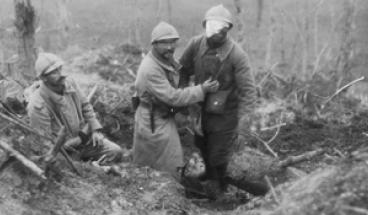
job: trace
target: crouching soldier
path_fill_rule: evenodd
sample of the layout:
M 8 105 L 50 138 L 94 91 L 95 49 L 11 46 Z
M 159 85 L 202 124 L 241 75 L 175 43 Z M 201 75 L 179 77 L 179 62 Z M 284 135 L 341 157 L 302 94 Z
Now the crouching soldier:
M 40 53 L 36 62 L 35 67 L 37 74 L 41 81 L 40 87 L 31 95 L 27 109 L 31 126 L 44 135 L 55 138 L 61 126 L 65 126 L 67 133 L 67 138 L 74 138 L 78 141 L 73 141 L 73 145 L 65 146 L 78 152 L 81 160 L 100 160 L 100 165 L 105 165 L 114 162 L 119 162 L 122 158 L 122 149 L 116 144 L 110 141 L 99 131 L 102 127 L 97 119 L 92 106 L 89 102 L 86 96 L 84 96 L 79 87 L 71 78 L 67 77 L 62 74 L 63 66 L 63 61 L 56 55 L 49 53 Z

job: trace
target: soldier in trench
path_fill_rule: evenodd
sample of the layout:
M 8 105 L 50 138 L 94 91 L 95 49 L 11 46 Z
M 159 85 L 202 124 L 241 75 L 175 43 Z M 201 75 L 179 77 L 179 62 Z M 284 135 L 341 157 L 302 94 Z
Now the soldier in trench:
M 30 125 L 44 135 L 55 138 L 61 126 L 65 126 L 67 133 L 67 139 L 73 138 L 77 141 L 68 142 L 71 144 L 65 146 L 67 150 L 78 152 L 79 158 L 83 160 L 99 160 L 101 165 L 107 165 L 121 161 L 123 154 L 122 149 L 116 144 L 105 137 L 101 132 L 102 127 L 98 120 L 92 107 L 87 98 L 81 91 L 79 87 L 74 80 L 64 75 L 62 71 L 64 63 L 61 58 L 51 53 L 40 53 L 35 64 L 37 75 L 41 81 L 40 85 L 32 94 L 29 99 L 27 110 L 30 120 Z
M 237 135 L 237 130 L 239 127 L 239 119 L 252 113 L 256 102 L 257 97 L 253 75 L 251 71 L 247 55 L 243 50 L 227 33 L 233 28 L 232 15 L 223 5 L 218 5 L 209 9 L 206 13 L 203 21 L 204 33 L 194 37 L 190 40 L 183 53 L 179 61 L 183 66 L 181 70 L 180 86 L 188 86 L 190 77 L 194 75 L 194 83 L 198 84 L 208 79 L 217 80 L 220 84 L 218 92 L 207 94 L 205 100 L 198 103 L 201 111 L 202 132 L 195 135 L 195 144 L 200 150 L 205 162 L 206 168 L 206 173 L 201 179 L 213 182 L 215 190 L 213 198 L 218 198 L 225 192 L 229 182 L 235 183 L 242 188 L 256 195 L 261 195 L 266 193 L 268 189 L 265 184 L 256 182 L 235 182 L 225 175 L 231 153 L 234 148 L 234 139 Z
M 204 80 L 196 85 L 182 89 L 178 87 L 180 64 L 175 60 L 173 55 L 176 48 L 179 35 L 176 29 L 171 25 L 165 22 L 160 22 L 153 30 L 151 36 L 152 49 L 144 58 L 139 67 L 135 83 L 136 93 L 139 100 L 139 104 L 136 110 L 135 119 L 133 149 L 133 162 L 141 166 L 148 166 L 152 168 L 170 173 L 174 176 L 178 176 L 177 168 L 183 166 L 183 153 L 174 117 L 178 107 L 186 106 L 198 102 L 203 101 L 206 93 L 215 92 L 219 86 L 217 81 Z

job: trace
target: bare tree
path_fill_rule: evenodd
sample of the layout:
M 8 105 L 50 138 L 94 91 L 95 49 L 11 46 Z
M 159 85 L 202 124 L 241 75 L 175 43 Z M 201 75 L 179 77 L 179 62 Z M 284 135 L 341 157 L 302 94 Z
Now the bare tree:
M 270 66 L 270 63 L 272 55 L 272 51 L 273 51 L 272 47 L 273 47 L 274 36 L 276 29 L 276 22 L 274 12 L 274 5 L 273 1 L 270 1 L 270 22 L 269 31 L 268 40 L 266 48 L 265 62 L 264 65 L 267 70 Z
M 71 22 L 70 21 L 70 13 L 68 9 L 68 4 L 69 0 L 59 0 L 57 1 L 58 15 L 58 26 L 60 38 L 59 44 L 60 48 L 65 47 L 63 48 L 67 47 L 68 43 L 68 39 Z
M 137 0 L 132 0 L 129 5 L 133 15 L 131 21 L 130 19 L 129 32 L 129 42 L 140 45 L 141 43 L 141 34 L 140 30 L 141 22 L 141 11 L 139 7 L 139 1 Z
M 5 59 L 4 50 L 3 52 L 4 48 L 1 41 L 0 42 L 0 79 L 3 74 L 4 76 L 5 64 Z
M 263 13 L 264 5 L 264 0 L 257 0 L 257 16 L 256 27 L 259 28 L 261 26 Z
M 235 20 L 237 28 L 237 36 L 236 38 L 237 42 L 243 46 L 245 41 L 244 39 L 245 37 L 245 31 L 244 26 L 245 26 L 243 18 L 244 11 L 243 10 L 243 6 L 241 0 L 233 0 L 236 11 Z
M 353 35 L 355 26 L 356 5 L 354 0 L 344 0 L 344 10 L 341 19 L 341 23 L 340 44 L 339 52 L 337 57 L 336 66 L 337 76 L 343 78 L 344 76 L 351 75 L 349 74 L 351 67 L 351 62 L 350 60 L 353 53 L 353 49 L 354 41 Z
M 35 51 L 35 36 L 34 38 L 35 30 L 35 18 L 36 16 L 34 7 L 32 5 L 30 0 L 14 0 L 15 12 L 15 20 L 14 24 L 16 28 L 17 42 L 17 47 L 19 58 L 19 62 L 18 69 L 20 72 L 23 80 L 17 80 L 25 85 L 27 85 L 36 77 L 35 73 L 34 66 L 36 56 Z
M 157 21 L 161 21 L 162 20 L 166 21 L 170 23 L 172 20 L 172 9 L 171 0 L 157 0 L 157 8 L 156 17 Z

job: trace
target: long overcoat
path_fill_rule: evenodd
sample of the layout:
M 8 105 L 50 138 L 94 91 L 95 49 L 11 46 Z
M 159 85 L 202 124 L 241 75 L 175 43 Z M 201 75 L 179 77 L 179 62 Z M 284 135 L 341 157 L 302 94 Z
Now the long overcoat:
M 142 166 L 149 166 L 155 169 L 168 172 L 175 175 L 177 167 L 183 166 L 183 153 L 176 125 L 173 116 L 167 117 L 167 112 L 160 110 L 154 111 L 154 131 L 152 131 L 151 124 L 151 109 L 143 104 L 151 104 L 155 105 L 158 102 L 169 107 L 180 107 L 196 103 L 204 99 L 204 93 L 201 86 L 193 86 L 182 89 L 178 88 L 179 76 L 178 70 L 179 66 L 171 66 L 165 63 L 157 57 L 150 51 L 143 60 L 138 70 L 135 85 L 137 93 L 141 101 L 136 111 L 135 116 L 133 155 L 134 162 Z
M 177 167 L 183 166 L 183 154 L 177 129 L 173 116 L 167 117 L 166 111 L 154 111 L 154 131 L 152 131 L 151 124 L 151 109 L 146 105 L 158 102 L 169 107 L 180 107 L 196 103 L 204 99 L 204 93 L 201 85 L 189 87 L 183 89 L 177 88 L 179 79 L 178 67 L 171 66 L 165 63 L 157 57 L 150 51 L 143 60 L 138 70 L 135 85 L 137 94 L 141 100 L 135 114 L 135 119 L 133 151 L 133 159 L 136 164 L 143 166 L 149 166 L 155 169 L 168 172 L 175 175 Z

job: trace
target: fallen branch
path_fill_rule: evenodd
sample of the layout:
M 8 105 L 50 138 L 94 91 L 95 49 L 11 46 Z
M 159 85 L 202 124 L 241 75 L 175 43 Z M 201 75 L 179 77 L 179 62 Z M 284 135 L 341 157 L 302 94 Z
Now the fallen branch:
M 129 75 L 130 75 L 134 78 L 136 78 L 136 74 L 133 72 L 134 71 L 129 68 L 126 68 L 127 71 Z
M 359 214 L 368 215 L 368 210 L 364 208 L 357 207 L 345 205 L 342 205 L 344 206 L 340 206 L 345 210 L 347 210 L 352 211 Z
M 40 168 L 33 162 L 28 159 L 23 155 L 14 149 L 9 145 L 1 140 L 0 141 L 0 147 L 7 152 L 11 154 L 9 155 L 12 156 L 16 158 L 18 160 L 26 167 L 34 173 L 35 175 L 44 180 L 46 180 L 45 172 Z
M 345 89 L 351 86 L 360 81 L 364 80 L 365 77 L 363 76 L 359 78 L 350 82 L 342 87 L 340 89 L 336 90 L 336 92 L 327 98 L 325 102 L 324 101 L 322 105 L 321 106 L 321 110 L 324 109 L 328 102 L 329 102 L 336 96 Z
M 251 131 L 251 135 L 261 142 L 270 153 L 276 158 L 278 157 L 277 153 L 271 149 L 267 142 L 260 138 L 256 133 L 252 132 Z
M 341 158 L 345 158 L 346 157 L 341 151 L 336 148 L 333 149 Z
M 89 93 L 87 97 L 87 99 L 90 103 L 93 96 L 94 96 L 98 88 L 98 86 L 99 85 L 95 84 L 91 91 Z
M 287 125 L 286 123 L 279 123 L 281 124 L 277 124 L 272 126 L 260 128 L 260 131 L 263 131 L 272 130 L 276 128 L 279 129 L 279 128 Z
M 12 118 L 0 112 L 0 117 L 8 121 L 25 129 L 30 132 L 39 136 L 45 139 L 53 142 L 53 139 L 47 136 L 41 134 L 36 130 L 32 128 L 26 124 L 14 118 Z
M 34 134 L 47 140 L 52 142 L 55 146 L 55 144 L 54 140 L 50 137 L 46 136 L 42 134 L 36 130 L 32 128 L 26 124 L 18 120 L 16 120 L 0 112 L 0 117 L 8 121 L 21 127 Z M 63 155 L 69 164 L 72 169 L 80 176 L 81 176 L 81 174 L 78 170 L 73 163 L 71 159 L 63 147 L 62 146 L 60 150 Z
M 279 162 L 278 165 L 279 168 L 284 168 L 293 164 L 303 161 L 308 160 L 314 157 L 323 153 L 325 151 L 322 149 L 318 149 L 318 150 L 307 152 L 301 155 L 295 156 L 291 156 L 284 160 Z
M 271 191 L 272 195 L 277 203 L 280 205 L 280 201 L 277 195 L 273 185 L 272 184 L 268 176 L 266 174 L 265 179 Z

